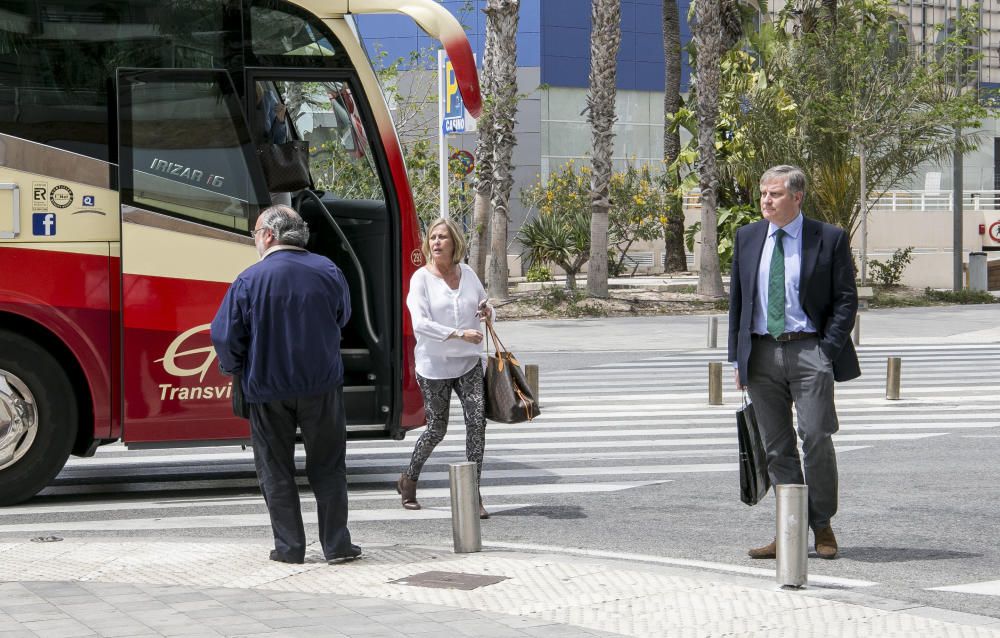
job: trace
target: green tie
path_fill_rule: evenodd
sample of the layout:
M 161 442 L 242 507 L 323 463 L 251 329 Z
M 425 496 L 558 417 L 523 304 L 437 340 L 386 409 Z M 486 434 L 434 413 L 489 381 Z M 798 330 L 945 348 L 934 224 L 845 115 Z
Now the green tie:
M 784 333 L 785 327 L 785 287 L 784 254 L 782 238 L 786 232 L 779 228 L 774 234 L 774 246 L 770 264 L 768 286 L 767 329 L 772 336 L 777 337 Z

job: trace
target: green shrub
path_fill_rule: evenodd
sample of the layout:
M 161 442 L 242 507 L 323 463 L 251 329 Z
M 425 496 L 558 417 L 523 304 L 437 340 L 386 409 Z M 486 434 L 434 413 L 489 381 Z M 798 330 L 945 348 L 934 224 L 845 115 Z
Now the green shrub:
M 988 292 L 982 291 L 975 291 L 964 289 L 959 291 L 943 290 L 936 290 L 929 287 L 925 289 L 924 294 L 930 300 L 949 303 L 966 304 L 988 304 L 1000 302 L 998 299 Z
M 526 273 L 526 280 L 529 282 L 547 282 L 552 281 L 552 277 L 551 270 L 546 266 L 539 264 L 533 264 Z
M 877 260 L 868 260 L 868 264 L 874 283 L 886 286 L 896 286 L 900 283 L 904 271 L 906 267 L 912 260 L 913 246 L 898 249 L 883 263 Z
M 623 259 L 619 258 L 615 251 L 609 248 L 607 263 L 608 275 L 612 277 L 618 277 L 623 275 L 627 270 L 623 263 Z

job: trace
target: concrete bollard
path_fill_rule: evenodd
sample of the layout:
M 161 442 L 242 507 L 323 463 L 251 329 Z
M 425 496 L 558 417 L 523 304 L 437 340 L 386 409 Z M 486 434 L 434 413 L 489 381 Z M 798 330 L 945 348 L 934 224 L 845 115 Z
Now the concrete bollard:
M 852 336 L 852 340 L 855 346 L 860 345 L 861 319 L 860 315 L 856 315 L 855 322 L 853 327 Z
M 988 291 L 988 269 L 987 254 L 984 252 L 970 252 L 968 266 L 968 286 L 971 291 Z
M 708 385 L 709 405 L 723 405 L 722 375 L 722 370 L 723 364 L 720 362 L 709 362 L 709 381 Z
M 900 357 L 887 357 L 886 400 L 899 400 L 900 396 L 900 387 L 901 361 Z
M 449 465 L 449 473 L 454 549 L 455 553 L 469 553 L 481 551 L 481 533 L 479 513 L 479 493 L 476 474 L 476 462 L 461 462 Z
M 526 364 L 524 367 L 524 371 L 526 379 L 534 397 L 537 405 L 541 408 L 541 404 L 539 396 L 539 369 L 537 364 Z
M 802 588 L 807 582 L 808 536 L 808 487 L 804 485 L 778 485 L 775 487 L 777 504 L 776 515 L 776 579 L 779 586 L 791 588 Z
M 707 335 L 707 348 L 717 348 L 718 319 L 717 315 L 709 317 Z

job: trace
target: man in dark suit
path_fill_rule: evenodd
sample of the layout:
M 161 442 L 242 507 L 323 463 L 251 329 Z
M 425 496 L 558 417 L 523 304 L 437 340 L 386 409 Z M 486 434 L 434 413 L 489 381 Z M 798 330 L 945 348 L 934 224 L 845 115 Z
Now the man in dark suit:
M 809 523 L 814 532 L 817 556 L 835 559 L 839 548 L 830 523 L 838 503 L 838 473 L 832 436 L 839 428 L 834 399 L 834 381 L 847 381 L 860 375 L 859 363 L 850 337 L 857 311 L 857 295 L 849 237 L 842 228 L 803 217 L 801 210 L 807 180 L 800 168 L 780 165 L 767 170 L 760 180 L 762 220 L 739 229 L 736 234 L 731 276 L 728 357 L 735 364 L 737 388 L 749 391 L 767 452 L 769 474 L 773 484 L 808 484 Z M 775 541 L 749 551 L 751 558 L 775 558 Z M 800 464 L 792 415 L 793 404 L 796 410 L 798 435 L 803 441 L 803 458 Z

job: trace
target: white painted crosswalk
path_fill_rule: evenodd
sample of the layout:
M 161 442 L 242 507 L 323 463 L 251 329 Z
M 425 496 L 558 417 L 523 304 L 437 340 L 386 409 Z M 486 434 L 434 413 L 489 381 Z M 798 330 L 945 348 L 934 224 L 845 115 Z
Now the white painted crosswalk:
M 705 349 L 621 362 L 609 362 L 572 370 L 541 369 L 542 416 L 528 424 L 489 424 L 484 483 L 500 497 L 517 499 L 524 495 L 516 485 L 559 484 L 564 491 L 609 476 L 640 477 L 644 480 L 666 479 L 678 474 L 736 472 L 736 448 L 733 412 L 740 402 L 740 393 L 726 392 L 724 406 L 707 406 L 707 363 L 724 359 L 723 349 Z M 1000 431 L 1000 419 L 990 407 L 1000 373 L 1000 358 L 995 348 L 946 345 L 859 348 L 864 376 L 836 388 L 842 429 L 835 439 L 841 454 L 898 441 L 932 440 L 963 433 Z M 150 482 L 164 490 L 179 489 L 173 478 L 198 489 L 217 484 L 236 488 L 253 485 L 252 452 L 227 447 L 183 453 L 103 451 L 91 459 L 73 459 L 49 493 L 85 491 L 88 484 L 110 489 L 123 483 L 121 474 L 131 475 L 134 483 Z M 348 450 L 351 489 L 380 487 L 388 491 L 407 460 L 418 430 L 402 441 L 351 442 Z M 463 458 L 464 429 L 458 402 L 453 404 L 449 438 L 439 446 L 421 481 L 433 489 L 446 479 L 446 463 Z M 884 399 L 885 356 L 902 356 L 902 397 L 898 402 Z
M 528 424 L 488 424 L 483 490 L 492 511 L 515 513 L 557 495 L 586 499 L 614 492 L 627 500 L 629 491 L 671 483 L 696 474 L 719 476 L 736 484 L 737 460 L 734 413 L 741 401 L 740 394 L 727 388 L 724 406 L 707 405 L 707 363 L 726 359 L 724 349 L 705 349 L 566 370 L 541 368 L 542 416 Z M 90 459 L 73 459 L 46 494 L 53 496 L 84 494 L 93 498 L 37 502 L 0 510 L 0 529 L 26 532 L 233 528 L 267 526 L 266 509 L 257 493 L 251 450 L 224 448 L 187 451 L 127 451 L 109 446 Z M 859 349 L 864 376 L 836 388 L 841 429 L 834 439 L 840 454 L 857 454 L 874 447 L 924 440 L 929 445 L 945 444 L 951 436 L 1000 436 L 1000 418 L 994 408 L 1000 376 L 1000 347 L 916 345 Z M 394 485 L 421 431 L 411 432 L 404 441 L 352 441 L 347 449 L 352 522 L 407 520 L 416 525 L 448 518 L 447 464 L 464 460 L 464 426 L 459 405 L 453 404 L 448 438 L 438 447 L 422 474 L 420 497 L 426 508 L 416 515 L 399 507 Z M 902 356 L 901 400 L 885 400 L 885 360 L 886 356 Z M 941 590 L 991 593 L 996 583 L 942 585 Z M 312 509 L 311 494 L 303 493 L 303 508 Z M 44 515 L 45 523 L 32 519 Z

